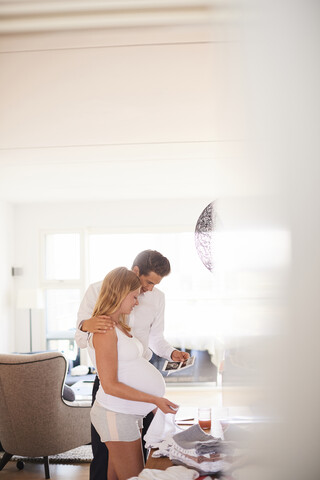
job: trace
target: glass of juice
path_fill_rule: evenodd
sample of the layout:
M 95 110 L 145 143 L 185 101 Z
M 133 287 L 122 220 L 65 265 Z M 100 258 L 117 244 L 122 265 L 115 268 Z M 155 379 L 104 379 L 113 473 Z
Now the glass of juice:
M 210 430 L 211 428 L 211 408 L 207 407 L 199 407 L 198 410 L 198 422 L 200 427 L 204 430 Z

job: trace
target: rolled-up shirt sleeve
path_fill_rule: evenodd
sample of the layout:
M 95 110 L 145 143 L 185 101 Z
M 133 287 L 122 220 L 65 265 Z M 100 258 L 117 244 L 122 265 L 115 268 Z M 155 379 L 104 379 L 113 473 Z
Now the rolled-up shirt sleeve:
M 101 282 L 98 282 L 89 286 L 84 296 L 79 308 L 77 318 L 77 326 L 75 334 L 75 339 L 77 344 L 79 348 L 86 348 L 89 334 L 80 330 L 83 321 L 91 318 L 94 308 L 101 286 Z
M 156 313 L 150 327 L 149 338 L 149 346 L 152 350 L 155 353 L 159 356 L 171 361 L 171 355 L 174 349 L 164 338 L 164 321 L 165 301 L 165 297 L 162 291 L 159 300 L 158 308 L 156 309 Z

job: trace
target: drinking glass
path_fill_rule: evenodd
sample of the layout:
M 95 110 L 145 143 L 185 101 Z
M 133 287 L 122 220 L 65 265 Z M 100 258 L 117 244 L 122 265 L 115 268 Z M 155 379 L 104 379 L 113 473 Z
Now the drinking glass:
M 211 408 L 207 407 L 201 407 L 199 408 L 198 409 L 198 421 L 199 425 L 203 430 L 207 430 L 211 429 Z

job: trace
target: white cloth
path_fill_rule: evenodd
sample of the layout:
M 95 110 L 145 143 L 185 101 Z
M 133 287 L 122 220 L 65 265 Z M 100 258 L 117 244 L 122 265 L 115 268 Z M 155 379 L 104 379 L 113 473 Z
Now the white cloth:
M 171 436 L 183 430 L 175 424 L 175 414 L 165 414 L 159 409 L 158 409 L 151 423 L 145 436 L 144 435 L 144 440 L 146 443 L 146 448 L 157 448 L 157 444 L 163 441 L 166 437 Z
M 118 340 L 117 346 L 118 354 L 118 380 L 123 383 L 131 387 L 141 391 L 161 397 L 165 394 L 165 384 L 162 374 L 148 361 L 142 357 L 143 349 L 142 345 L 139 340 L 134 337 L 129 337 L 116 327 L 116 332 Z M 114 412 L 138 415 L 146 415 L 157 406 L 151 403 L 122 399 L 105 393 L 100 383 L 96 398 L 100 405 L 105 408 Z M 89 350 L 93 349 L 91 340 L 88 345 Z
M 165 298 L 163 293 L 155 287 L 149 292 L 141 293 L 138 298 L 139 304 L 134 309 L 129 317 L 129 323 L 132 328 L 132 334 L 139 339 L 144 348 L 143 356 L 149 361 L 152 355 L 152 351 L 161 357 L 170 360 L 173 348 L 164 338 L 163 334 L 164 330 L 164 320 Z M 97 282 L 89 286 L 80 305 L 78 313 L 77 326 L 75 337 L 77 344 L 80 348 L 86 348 L 89 336 L 87 332 L 82 332 L 79 327 L 83 320 L 91 318 L 97 298 L 99 294 L 102 282 Z M 96 366 L 95 360 L 89 353 L 93 366 Z
M 187 468 L 183 466 L 170 466 L 166 470 L 152 469 L 144 469 L 138 476 L 129 478 L 128 480 L 194 480 L 199 477 L 199 473 L 192 469 Z
M 196 454 L 195 449 L 183 449 L 173 441 L 174 442 L 170 449 L 169 454 L 169 458 L 175 463 L 181 463 L 197 469 L 202 474 L 215 473 L 225 471 L 230 468 L 230 464 L 225 461 L 225 455 L 221 455 L 221 460 L 211 461 L 209 454 L 202 455 L 201 457 Z M 199 458 L 202 458 L 200 463 Z
M 171 445 L 169 451 L 169 458 L 175 463 L 180 463 L 187 465 L 196 469 L 203 474 L 214 473 L 225 471 L 230 468 L 230 464 L 226 460 L 227 454 L 222 452 L 223 448 L 227 443 L 220 441 L 221 447 L 217 447 L 216 450 L 219 455 L 219 459 L 212 458 L 210 454 L 206 453 L 201 455 L 197 454 L 197 447 L 204 443 L 217 441 L 217 445 L 220 442 L 211 435 L 204 433 L 198 424 L 197 424 L 179 433 L 174 435 L 171 441 Z
M 186 465 L 200 472 L 202 475 L 210 473 L 214 473 L 222 471 L 226 471 L 230 468 L 230 464 L 226 461 L 227 455 L 223 453 L 220 454 L 220 458 L 216 460 L 211 459 L 210 454 L 199 455 L 196 450 L 200 444 L 205 443 L 209 440 L 214 440 L 214 437 L 203 432 L 198 424 L 182 430 L 176 434 L 167 436 L 163 441 L 153 445 L 153 447 L 158 449 L 153 452 L 152 457 L 156 458 L 165 456 L 170 458 L 173 463 Z
M 154 448 L 158 449 L 153 452 L 152 457 L 158 458 L 161 457 L 169 457 L 170 451 L 173 444 L 173 437 L 169 434 L 163 441 L 154 444 Z

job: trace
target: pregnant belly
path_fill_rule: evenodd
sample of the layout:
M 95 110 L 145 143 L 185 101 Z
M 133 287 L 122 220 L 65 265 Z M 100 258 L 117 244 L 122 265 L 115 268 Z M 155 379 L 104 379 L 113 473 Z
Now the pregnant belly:
M 120 367 L 118 371 L 118 380 L 138 390 L 154 395 L 162 397 L 165 391 L 165 383 L 162 375 L 155 367 L 144 358 L 141 357 L 133 361 L 124 362 Z
M 126 362 L 121 362 L 118 368 L 118 377 L 119 381 L 131 387 L 146 393 L 160 397 L 163 397 L 165 390 L 165 382 L 160 372 L 155 367 L 142 357 L 141 357 L 134 360 Z M 101 385 L 97 394 L 97 395 L 98 402 L 103 406 L 108 409 L 116 412 L 132 414 L 145 416 L 157 406 L 151 403 L 127 400 L 103 393 Z

